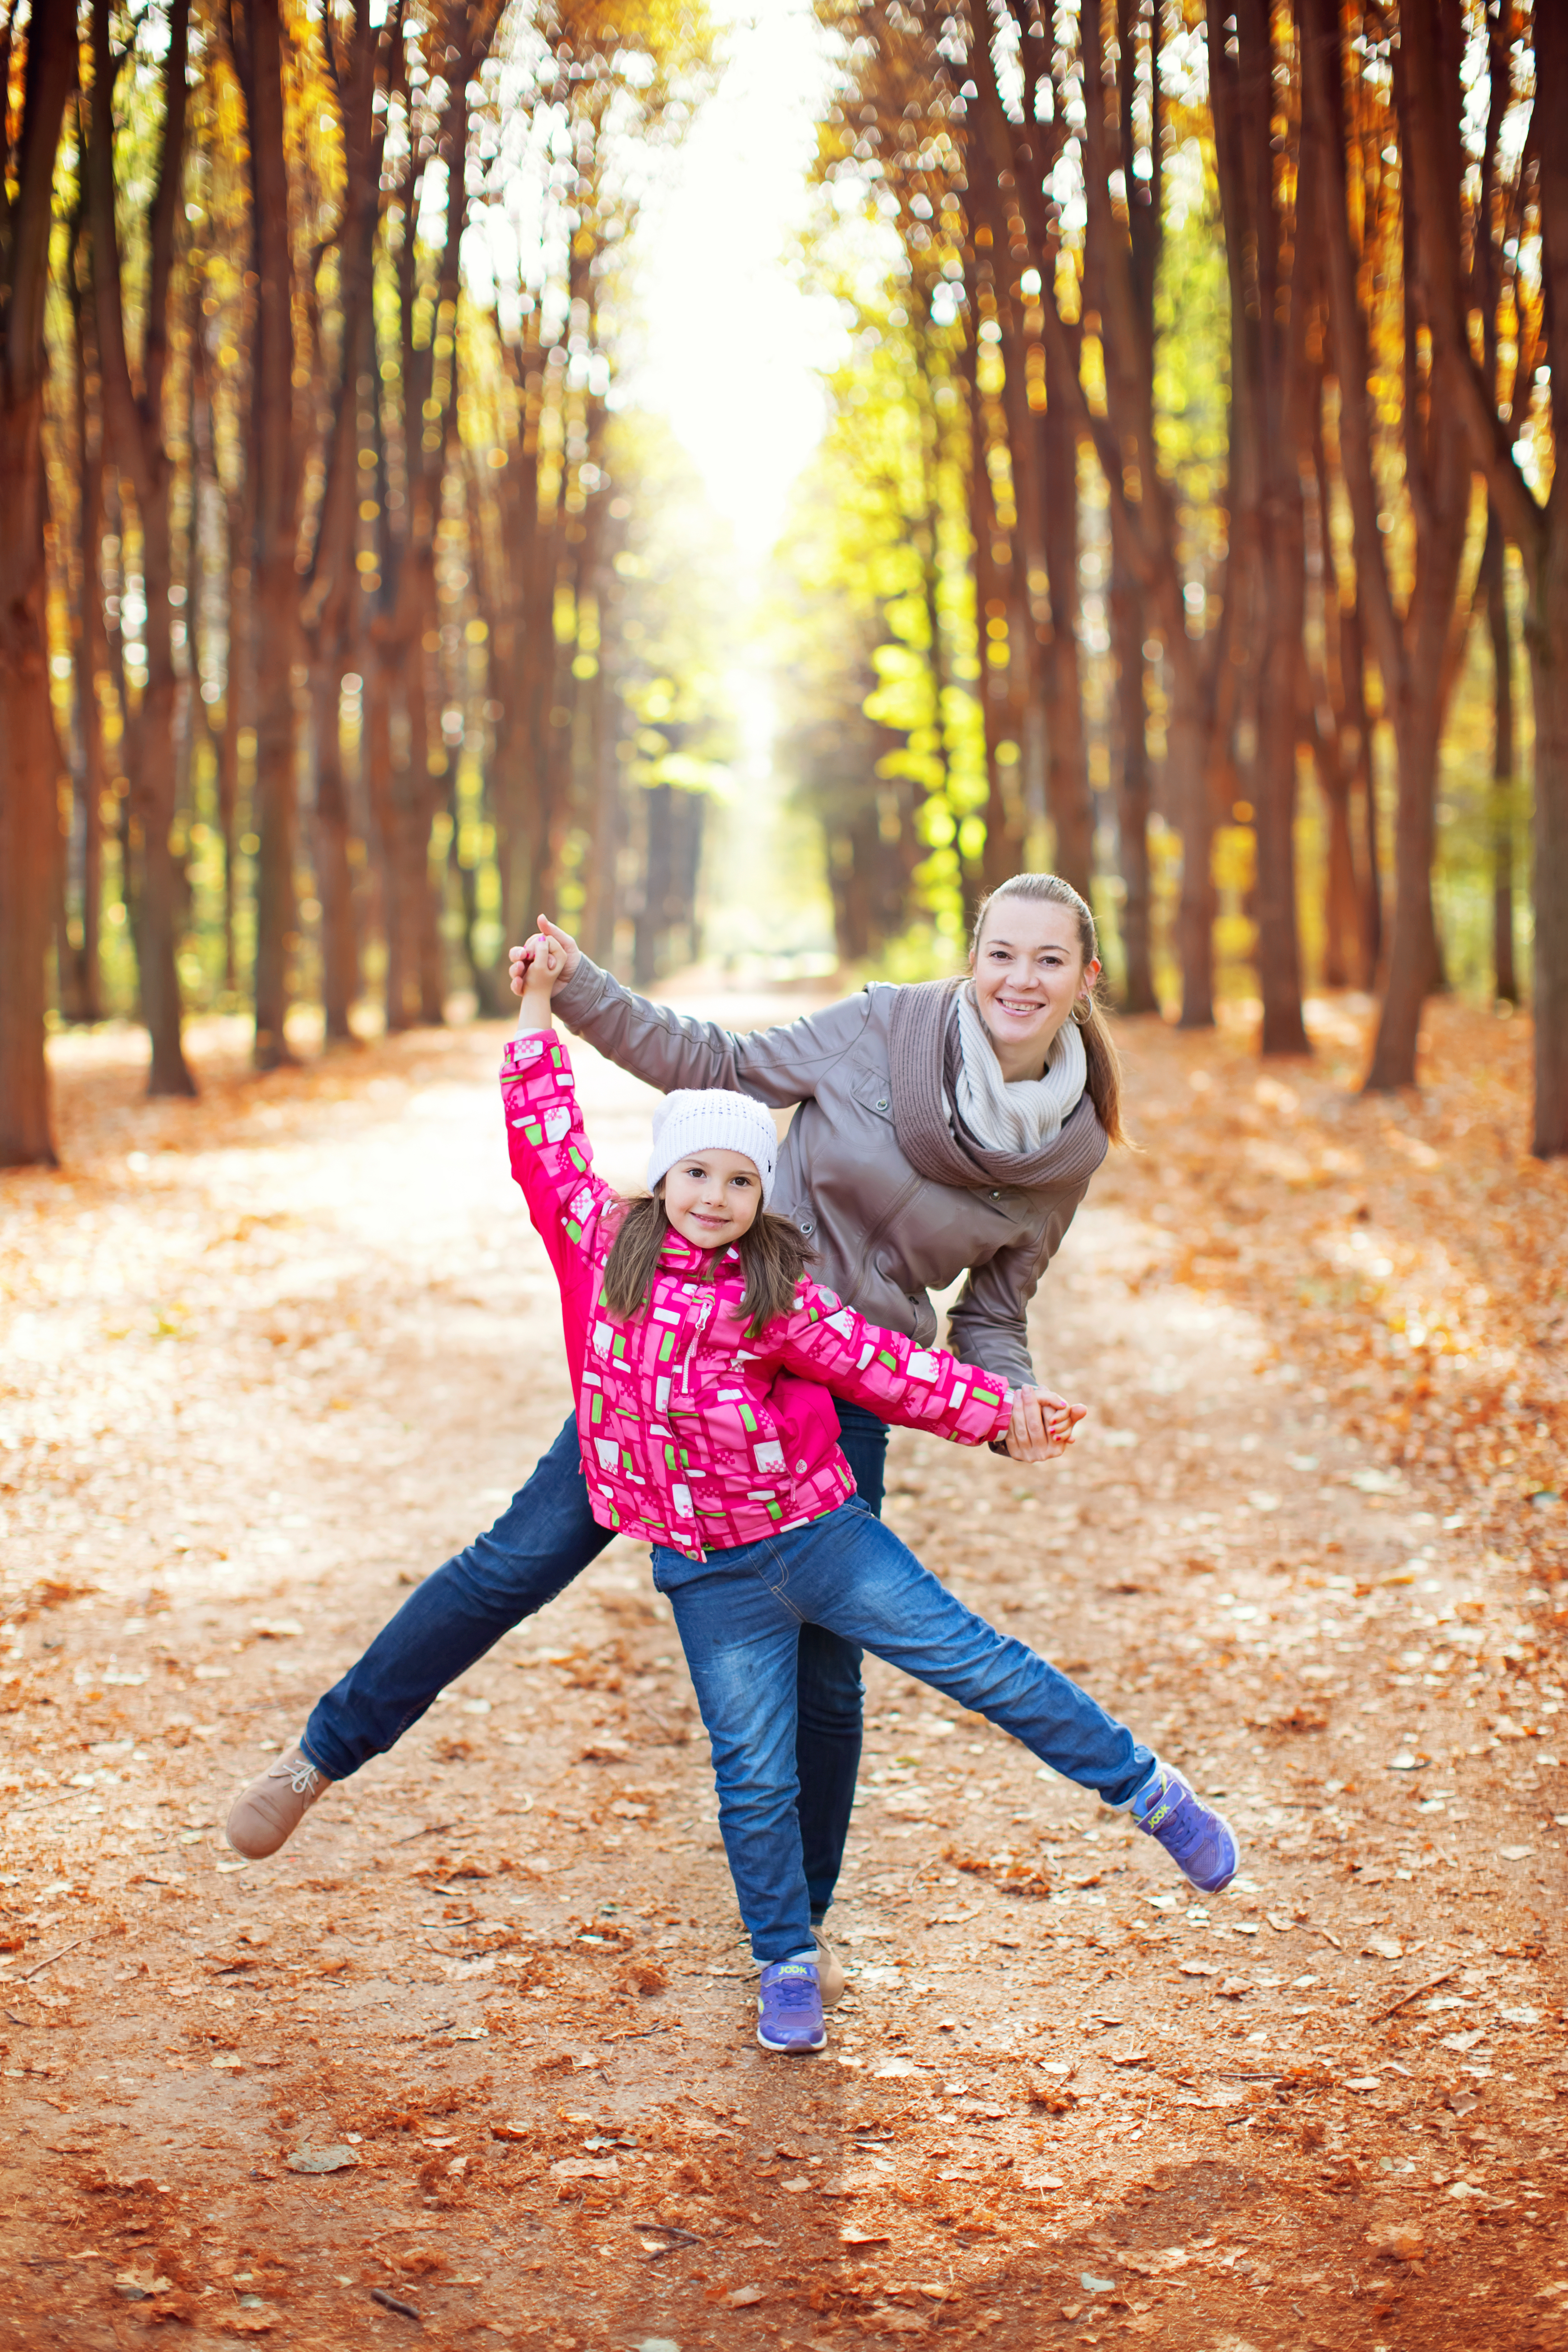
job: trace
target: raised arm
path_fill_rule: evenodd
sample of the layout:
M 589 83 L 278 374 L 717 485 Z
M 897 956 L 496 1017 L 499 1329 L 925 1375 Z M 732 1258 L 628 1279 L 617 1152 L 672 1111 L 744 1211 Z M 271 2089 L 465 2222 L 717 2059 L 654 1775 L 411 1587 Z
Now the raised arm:
M 626 988 L 553 926 L 541 926 L 565 948 L 565 976 L 554 991 L 553 1010 L 569 1028 L 617 1065 L 665 1092 L 679 1088 L 716 1088 L 742 1092 L 772 1108 L 785 1108 L 813 1096 L 819 1076 L 856 1045 L 870 1014 L 869 998 L 863 992 L 791 1024 L 744 1034 L 677 1013 Z
M 560 1278 L 580 1261 L 584 1233 L 605 1203 L 616 1198 L 612 1188 L 595 1174 L 567 1048 L 551 1031 L 521 1032 L 509 1042 L 503 1056 L 501 1079 L 511 1171 L 527 1199 L 530 1213 Z
M 1047 1228 L 1039 1239 L 1000 1251 L 969 1273 L 948 1318 L 948 1338 L 954 1349 L 963 1359 L 984 1363 L 1019 1387 L 1033 1385 L 1035 1378 L 1026 1328 L 1026 1312 L 1046 1266 L 1056 1252 L 1088 1188 L 1088 1180 L 1074 1192 L 1065 1192 L 1053 1206 Z
M 754 1343 L 757 1355 L 868 1408 L 885 1420 L 975 1446 L 1005 1437 L 1014 1397 L 1006 1383 L 942 1350 L 919 1348 L 908 1336 L 883 1329 L 840 1303 L 832 1292 L 803 1280 L 794 1311 L 770 1324 Z

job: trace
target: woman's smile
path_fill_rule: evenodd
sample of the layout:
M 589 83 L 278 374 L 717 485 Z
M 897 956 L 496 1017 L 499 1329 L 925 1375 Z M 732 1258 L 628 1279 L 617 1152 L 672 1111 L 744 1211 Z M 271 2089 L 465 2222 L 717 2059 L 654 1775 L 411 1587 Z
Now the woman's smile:
M 1007 1081 L 1041 1076 L 1057 1036 L 1079 994 L 1092 988 L 1100 964 L 1085 965 L 1076 919 L 1069 908 L 1054 903 L 1007 898 L 986 919 L 971 962 L 976 1003 Z

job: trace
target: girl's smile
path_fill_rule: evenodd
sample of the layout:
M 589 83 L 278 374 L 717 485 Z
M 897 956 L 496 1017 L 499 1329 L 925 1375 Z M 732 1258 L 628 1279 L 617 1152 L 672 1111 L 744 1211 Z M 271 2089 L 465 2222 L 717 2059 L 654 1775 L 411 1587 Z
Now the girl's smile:
M 762 1203 L 761 1181 L 755 1163 L 743 1154 L 712 1148 L 670 1168 L 663 1180 L 662 1199 L 669 1224 L 687 1240 L 704 1249 L 721 1248 L 736 1241 L 752 1225 Z

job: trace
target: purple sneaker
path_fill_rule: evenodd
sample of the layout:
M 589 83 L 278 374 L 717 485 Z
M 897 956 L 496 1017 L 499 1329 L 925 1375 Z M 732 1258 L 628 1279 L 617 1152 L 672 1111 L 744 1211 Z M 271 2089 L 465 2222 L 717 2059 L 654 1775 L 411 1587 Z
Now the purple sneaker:
M 805 2053 L 823 2049 L 826 2040 L 817 1966 L 803 1961 L 787 1959 L 763 1967 L 757 2000 L 758 2020 L 757 2041 L 763 2049 L 788 2053 Z
M 1151 1777 L 1133 1798 L 1131 1810 L 1134 1824 L 1160 1843 L 1190 1882 L 1205 1894 L 1218 1894 L 1233 1880 L 1241 1862 L 1239 1842 L 1228 1821 L 1200 1799 L 1188 1782 L 1173 1769 L 1158 1761 Z

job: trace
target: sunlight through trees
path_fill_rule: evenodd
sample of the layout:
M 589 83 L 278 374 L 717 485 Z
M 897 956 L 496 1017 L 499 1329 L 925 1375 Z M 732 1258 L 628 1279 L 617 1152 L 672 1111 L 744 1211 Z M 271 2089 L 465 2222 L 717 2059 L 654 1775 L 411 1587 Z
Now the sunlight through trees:
M 919 0 L 815 0 L 825 70 L 814 226 L 790 267 L 841 325 L 822 441 L 802 474 L 760 606 L 741 608 L 731 561 L 688 457 L 636 396 L 640 219 L 714 79 L 754 35 L 670 0 L 144 0 L 14 1 L 5 21 L 0 435 L 8 522 L 0 652 L 0 1162 L 52 1158 L 45 1047 L 51 1025 L 130 1016 L 146 1024 L 154 1093 L 193 1089 L 183 1024 L 195 1011 L 247 1012 L 262 1068 L 300 1051 L 305 1005 L 329 1045 L 443 1019 L 452 992 L 500 1010 L 506 942 L 546 903 L 645 983 L 701 953 L 705 863 L 743 733 L 733 686 L 742 630 L 773 666 L 776 772 L 820 856 L 824 912 L 845 963 L 906 976 L 950 962 L 977 895 L 1022 864 L 1052 864 L 1097 898 L 1121 1007 L 1205 1027 L 1224 996 L 1258 999 L 1264 1053 L 1303 1052 L 1309 986 L 1372 989 L 1382 1005 L 1367 1084 L 1414 1082 L 1426 998 L 1445 985 L 1534 1010 L 1537 1151 L 1568 1152 L 1568 530 L 1554 468 L 1563 389 L 1547 324 L 1568 293 L 1568 159 L 1541 129 L 1568 104 L 1568 16 L 1520 0 L 1082 0 L 953 15 Z

